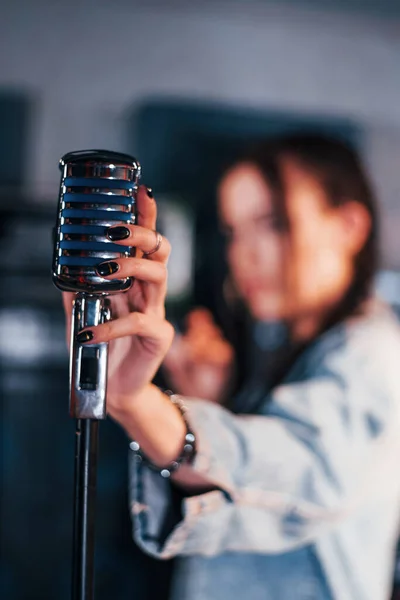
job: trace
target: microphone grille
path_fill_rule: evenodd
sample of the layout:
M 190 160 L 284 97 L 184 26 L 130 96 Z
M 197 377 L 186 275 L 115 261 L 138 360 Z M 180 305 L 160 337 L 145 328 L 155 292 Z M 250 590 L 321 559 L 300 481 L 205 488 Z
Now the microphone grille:
M 140 165 L 134 157 L 124 154 L 102 150 L 86 150 L 65 154 L 60 161 L 61 178 L 53 261 L 53 281 L 59 289 L 77 292 L 98 293 L 107 293 L 118 292 L 129 288 L 131 284 L 130 278 L 108 281 L 98 275 L 95 268 L 101 262 L 132 255 L 132 248 L 113 243 L 106 237 L 106 230 L 112 225 L 136 224 L 136 196 L 140 171 Z

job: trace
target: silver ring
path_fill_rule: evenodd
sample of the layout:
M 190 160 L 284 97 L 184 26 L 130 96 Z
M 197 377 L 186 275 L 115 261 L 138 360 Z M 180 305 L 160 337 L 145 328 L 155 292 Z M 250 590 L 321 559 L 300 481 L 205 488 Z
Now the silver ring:
M 162 242 L 163 238 L 161 234 L 159 232 L 155 231 L 156 237 L 156 244 L 153 249 L 147 252 L 144 252 L 142 256 L 147 257 L 155 253 L 160 249 Z

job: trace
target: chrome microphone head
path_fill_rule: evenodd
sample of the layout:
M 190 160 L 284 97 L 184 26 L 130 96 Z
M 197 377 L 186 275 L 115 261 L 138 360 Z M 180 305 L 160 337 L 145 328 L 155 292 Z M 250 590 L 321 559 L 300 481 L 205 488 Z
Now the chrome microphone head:
M 109 281 L 99 276 L 95 268 L 100 262 L 133 255 L 131 248 L 112 243 L 106 236 L 107 228 L 114 225 L 135 224 L 137 219 L 136 212 L 136 195 L 141 168 L 137 160 L 131 156 L 115 152 L 100 150 L 84 150 L 65 154 L 60 161 L 61 178 L 53 259 L 53 281 L 58 288 L 65 291 L 80 292 L 91 294 L 109 294 L 126 290 L 131 286 L 132 278 L 127 278 Z

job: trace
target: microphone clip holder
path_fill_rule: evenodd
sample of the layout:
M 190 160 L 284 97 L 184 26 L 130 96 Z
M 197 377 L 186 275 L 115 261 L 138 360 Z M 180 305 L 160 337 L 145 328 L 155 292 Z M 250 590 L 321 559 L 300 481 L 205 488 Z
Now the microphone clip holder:
M 103 295 L 91 295 L 84 293 L 78 293 L 75 299 L 72 316 L 70 378 L 70 416 L 79 419 L 91 419 L 102 420 L 106 418 L 106 397 L 108 353 L 108 343 L 89 344 L 91 343 L 80 344 L 77 339 L 77 335 L 82 329 L 99 325 L 109 320 L 111 316 L 109 299 Z

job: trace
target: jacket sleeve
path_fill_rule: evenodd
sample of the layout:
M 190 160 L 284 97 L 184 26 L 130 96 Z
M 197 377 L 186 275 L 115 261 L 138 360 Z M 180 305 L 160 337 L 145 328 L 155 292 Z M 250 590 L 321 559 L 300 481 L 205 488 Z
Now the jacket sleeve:
M 346 518 L 371 495 L 383 492 L 388 475 L 398 457 L 399 387 L 396 364 L 399 348 L 386 351 L 365 353 L 359 345 L 349 349 L 341 347 L 327 354 L 313 367 L 312 376 L 303 381 L 279 386 L 266 401 L 264 411 L 256 415 L 235 415 L 219 405 L 202 400 L 188 399 L 188 419 L 197 439 L 197 451 L 193 469 L 207 478 L 215 487 L 214 491 L 177 500 L 172 484 L 131 457 L 131 504 L 135 539 L 145 551 L 161 558 L 190 554 L 214 555 L 227 551 L 273 553 L 287 551 L 312 541 L 323 532 Z

